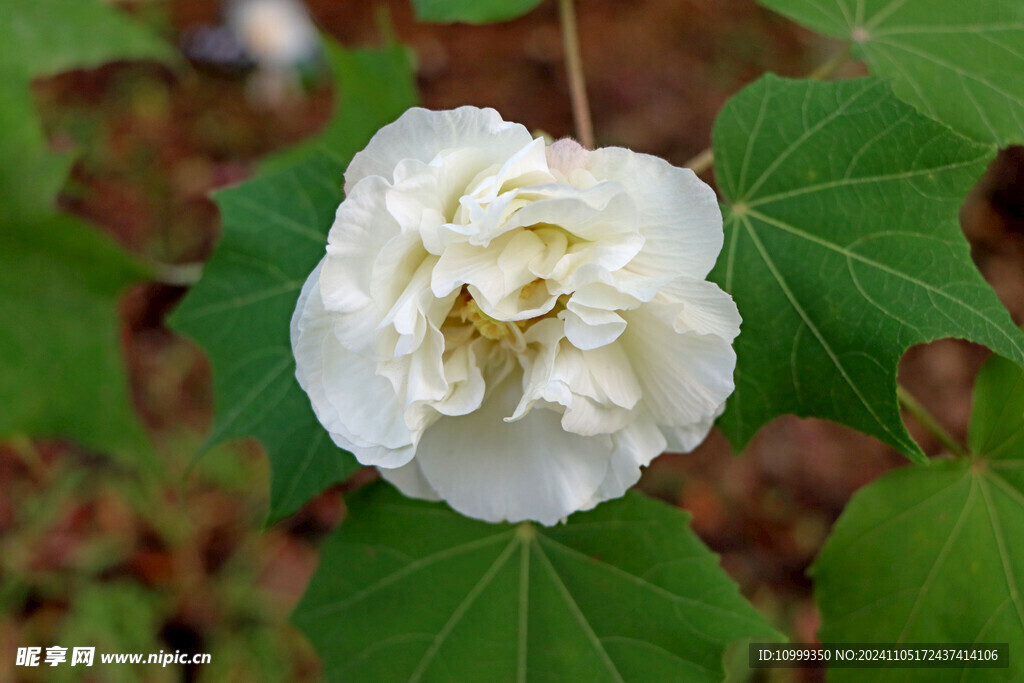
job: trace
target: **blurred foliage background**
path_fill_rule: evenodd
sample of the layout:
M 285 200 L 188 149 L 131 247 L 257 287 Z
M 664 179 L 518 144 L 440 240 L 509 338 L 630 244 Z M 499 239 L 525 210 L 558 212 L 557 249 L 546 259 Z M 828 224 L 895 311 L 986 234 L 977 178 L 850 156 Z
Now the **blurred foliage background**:
M 197 667 L 93 667 L 86 680 L 276 681 L 316 679 L 320 664 L 303 638 L 286 623 L 316 564 L 318 541 L 344 517 L 343 486 L 324 493 L 288 520 L 264 530 L 269 469 L 257 442 L 225 444 L 192 461 L 212 421 L 211 371 L 201 351 L 163 324 L 218 242 L 218 211 L 207 194 L 248 177 L 263 156 L 316 134 L 343 95 L 316 59 L 285 81 L 269 84 L 237 48 L 221 43 L 225 8 L 208 0 L 130 0 L 118 5 L 182 49 L 188 61 L 175 67 L 125 61 L 36 81 L 34 97 L 52 149 L 77 152 L 78 159 L 59 199 L 60 207 L 99 226 L 128 251 L 157 266 L 162 280 L 131 288 L 121 299 L 122 343 L 134 404 L 160 456 L 158 467 L 139 467 L 61 441 L 17 439 L 0 445 L 0 680 L 58 680 L 72 669 L 14 668 L 16 647 L 97 641 L 109 652 L 210 651 L 213 664 Z M 805 571 L 852 492 L 905 460 L 874 440 L 830 423 L 785 417 L 764 429 L 740 458 L 716 432 L 695 454 L 661 456 L 640 482 L 646 492 L 692 511 L 694 527 L 756 606 L 795 641 L 813 640 L 818 620 Z M 580 33 L 598 144 L 626 146 L 682 164 L 708 146 L 713 118 L 727 97 L 765 71 L 804 76 L 837 48 L 747 0 L 579 0 Z M 432 25 L 415 22 L 407 0 L 309 0 L 309 11 L 319 28 L 349 48 L 399 41 L 413 50 L 422 105 L 439 110 L 465 104 L 496 107 L 505 118 L 557 137 L 573 133 L 556 8 L 549 0 L 520 20 L 490 26 Z M 1005 149 L 961 210 L 976 261 L 1019 325 L 1024 316 L 1024 149 Z M 901 364 L 900 379 L 958 438 L 965 435 L 971 382 L 987 352 L 965 343 L 946 341 L 912 349 Z M 820 680 L 820 671 L 767 670 L 761 680 Z M 940 446 L 911 420 L 911 431 L 930 455 Z

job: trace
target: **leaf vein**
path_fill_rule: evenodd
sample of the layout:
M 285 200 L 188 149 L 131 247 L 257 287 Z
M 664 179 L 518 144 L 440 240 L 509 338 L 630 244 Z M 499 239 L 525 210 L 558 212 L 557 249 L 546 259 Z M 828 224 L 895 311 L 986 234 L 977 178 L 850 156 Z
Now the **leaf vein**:
M 949 553 L 967 517 L 967 513 L 976 495 L 977 489 L 976 481 L 972 479 L 970 490 L 959 515 L 950 534 L 937 556 L 917 593 L 917 597 L 908 615 L 904 626 L 896 640 L 897 643 L 902 643 L 908 629 L 921 609 L 923 600 L 935 579 L 941 566 Z
M 969 160 L 923 169 L 855 178 L 848 178 L 820 183 L 815 185 L 808 185 L 792 190 L 754 199 L 747 204 L 748 207 L 753 208 L 761 205 L 834 188 L 907 179 L 971 166 L 988 159 L 991 154 L 987 149 L 984 155 Z
M 625 681 L 573 596 L 544 551 L 542 545 L 538 542 L 537 547 L 538 555 L 543 561 L 559 593 L 583 630 L 588 639 L 613 679 L 619 683 L 625 683 Z
M 791 305 L 818 341 L 846 383 L 859 401 L 878 426 L 898 443 L 914 452 L 903 436 L 895 433 L 878 415 L 871 404 L 865 398 L 828 342 L 799 302 L 779 271 L 748 220 L 744 219 L 749 234 L 762 259 Z
M 511 556 L 519 543 L 514 537 L 511 541 L 459 604 L 427 649 L 416 668 L 408 679 L 408 683 L 415 683 L 420 680 L 423 674 L 436 655 L 451 632 L 483 591 L 487 587 Z
M 986 479 L 983 475 L 979 479 L 979 483 L 989 519 L 995 538 L 1001 561 L 1001 565 L 1007 585 L 1008 592 L 1016 609 L 1017 615 L 1023 629 L 1024 627 L 1024 604 L 1022 604 L 1019 587 L 1015 580 L 1011 562 L 1007 552 L 1005 535 L 996 515 Z M 1001 477 L 994 477 L 993 481 L 1002 481 Z M 1016 490 L 1017 498 L 1022 498 Z
M 321 617 L 339 612 L 360 601 L 382 589 L 421 569 L 437 562 L 482 548 L 510 537 L 513 532 L 509 531 L 447 548 L 416 560 L 393 572 L 351 595 L 334 603 L 321 605 L 316 609 L 303 612 L 301 616 L 305 619 Z
M 321 233 L 284 214 L 273 210 L 266 206 L 242 196 L 234 195 L 225 197 L 222 204 L 223 210 L 232 204 L 256 213 L 262 218 L 270 219 L 280 227 L 295 235 L 309 240 L 319 244 L 325 244 L 325 236 Z
M 792 154 L 814 135 L 840 117 L 867 92 L 881 87 L 881 82 L 868 80 L 862 88 L 828 115 L 824 117 L 812 127 L 806 130 L 772 161 L 748 190 L 745 196 L 753 196 L 756 192 Z M 805 93 L 805 97 L 809 97 L 812 92 L 809 88 Z M 766 95 L 765 100 L 769 99 Z
M 841 254 L 849 259 L 858 261 L 867 265 L 904 280 L 921 288 L 930 294 L 935 294 L 959 306 L 982 319 L 1007 340 L 1012 346 L 1021 351 L 1019 341 L 1010 336 L 999 324 L 982 311 L 976 309 L 970 304 L 939 288 L 856 252 L 806 232 L 798 228 L 755 211 L 749 213 L 767 224 L 800 237 Z M 943 314 L 954 323 L 959 323 L 938 307 L 939 312 Z M 752 229 L 748 222 L 748 230 Z M 971 283 L 958 283 L 966 285 Z
M 987 87 L 991 90 L 1000 94 L 1008 100 L 1018 105 L 1024 106 L 1024 99 L 1020 99 L 1017 95 L 1006 90 L 984 78 L 962 69 L 931 54 L 913 49 L 904 44 L 890 41 L 876 41 L 880 44 L 884 44 L 890 47 L 913 55 L 942 67 Z
M 517 671 L 517 683 L 526 683 L 527 679 L 528 653 L 529 594 L 530 570 L 530 551 L 533 541 L 521 542 L 520 575 L 519 585 L 518 618 Z
M 236 403 L 212 432 L 208 441 L 213 442 L 223 434 L 227 432 L 231 425 L 242 415 L 264 390 L 280 377 L 282 372 L 292 365 L 293 359 L 289 351 L 286 356 L 281 358 L 278 364 L 268 371 L 260 381 L 253 385 L 251 389 Z

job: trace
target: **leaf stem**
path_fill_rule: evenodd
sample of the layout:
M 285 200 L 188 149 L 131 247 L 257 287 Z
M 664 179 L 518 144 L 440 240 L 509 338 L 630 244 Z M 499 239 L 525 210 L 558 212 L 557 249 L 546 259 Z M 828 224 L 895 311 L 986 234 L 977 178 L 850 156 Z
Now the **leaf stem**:
M 48 481 L 46 465 L 41 456 L 37 447 L 26 434 L 16 433 L 9 438 L 7 443 L 21 461 L 39 481 Z
M 559 0 L 559 11 L 566 66 L 575 125 L 579 141 L 583 146 L 590 149 L 594 149 L 594 135 L 579 44 L 576 18 L 573 0 Z
M 823 80 L 828 78 L 838 71 L 850 59 L 850 46 L 847 47 L 830 58 L 807 75 L 806 79 L 817 80 Z M 714 160 L 712 148 L 709 147 L 693 157 L 683 165 L 692 170 L 698 175 L 704 173 L 713 166 Z
M 952 454 L 957 457 L 964 458 L 969 457 L 966 449 L 962 446 L 942 427 L 934 416 L 902 385 L 897 384 L 897 397 L 901 405 Z
M 835 74 L 850 59 L 850 47 L 848 44 L 844 49 L 834 55 L 828 60 L 809 73 L 806 78 L 812 80 L 824 80 Z
M 684 167 L 692 170 L 695 174 L 699 175 L 710 169 L 714 163 L 713 149 L 709 147 L 698 154 L 685 163 Z
M 153 269 L 151 276 L 151 281 L 173 286 L 188 287 L 196 284 L 200 280 L 205 262 L 194 262 L 182 264 L 159 263 L 154 262 L 150 264 Z

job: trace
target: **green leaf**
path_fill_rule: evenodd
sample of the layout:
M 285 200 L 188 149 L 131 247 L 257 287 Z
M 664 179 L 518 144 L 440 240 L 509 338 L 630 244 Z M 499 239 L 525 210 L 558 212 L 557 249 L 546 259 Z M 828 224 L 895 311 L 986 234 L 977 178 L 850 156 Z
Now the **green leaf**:
M 551 681 L 719 681 L 723 678 L 722 655 L 727 643 L 744 637 L 779 638 L 742 597 L 712 555 L 688 527 L 688 514 L 634 493 L 572 517 L 568 523 L 552 527 L 493 525 L 465 518 L 442 505 L 406 499 L 386 485 L 376 484 L 348 498 L 349 516 L 322 550 L 320 567 L 292 618 L 320 652 L 328 679 L 352 681 L 484 680 Z
M 0 169 L 0 316 L 4 321 L 0 347 L 0 440 L 17 433 L 72 438 L 84 445 L 124 455 L 145 446 L 145 438 L 132 410 L 119 340 L 118 296 L 126 286 L 147 274 L 106 238 L 81 222 L 54 214 L 53 199 L 65 180 L 72 158 L 50 153 L 35 113 L 30 90 L 31 79 L 76 67 L 91 67 L 116 58 L 167 58 L 171 48 L 115 10 L 98 1 L 9 0 L 0 27 Z
M 0 70 L 0 166 L 0 222 L 7 230 L 16 229 L 11 223 L 32 222 L 48 218 L 54 213 L 54 199 L 67 178 L 73 159 L 71 155 L 60 155 L 49 152 L 46 140 L 36 115 L 28 82 L 6 78 Z
M 174 53 L 170 46 L 151 32 L 102 0 L 5 0 L 5 19 L 0 24 L 0 43 L 5 47 L 0 53 L 0 70 L 20 74 L 26 78 L 45 76 L 76 68 L 91 68 L 116 59 L 171 59 Z
M 834 420 L 870 434 L 916 459 L 924 457 L 901 422 L 895 392 L 897 363 L 907 347 L 945 337 L 960 337 L 983 344 L 1019 362 L 1024 358 L 1024 343 L 1008 314 L 973 265 L 957 219 L 960 203 L 996 150 L 970 141 L 922 116 L 893 96 L 881 80 L 867 79 L 827 83 L 785 80 L 768 75 L 742 91 L 723 108 L 714 128 L 714 150 L 719 187 L 724 195 L 725 246 L 711 277 L 735 297 L 744 323 L 737 341 L 737 387 L 719 424 L 735 446 L 743 446 L 763 424 L 783 413 Z
M 890 80 L 897 95 L 924 113 L 975 139 L 1003 144 L 1024 143 L 1024 4 L 1017 0 L 984 0 L 977 2 L 938 0 L 911 2 L 904 0 L 760 0 L 762 4 L 822 33 L 854 42 L 854 55 L 865 60 L 874 73 Z
M 493 23 L 513 19 L 526 14 L 540 4 L 541 0 L 412 0 L 416 18 L 422 21 L 441 23 L 463 22 L 473 24 Z
M 348 52 L 337 46 L 330 49 L 338 71 L 341 107 L 321 142 L 308 147 L 305 160 L 277 173 L 266 174 L 214 196 L 222 214 L 222 240 L 199 281 L 172 317 L 174 327 L 196 340 L 208 352 L 214 371 L 216 418 L 208 445 L 224 439 L 250 436 L 259 439 L 269 454 L 272 474 L 270 522 L 292 513 L 312 496 L 353 473 L 359 466 L 351 455 L 335 446 L 317 421 L 309 401 L 294 378 L 295 366 L 290 344 L 289 324 L 302 283 L 325 254 L 326 235 L 341 199 L 344 169 L 354 153 L 363 147 L 374 132 L 415 103 L 410 65 L 399 47 L 376 51 Z
M 71 437 L 86 446 L 124 454 L 144 443 L 144 435 L 135 417 L 127 393 L 128 384 L 120 347 L 120 326 L 116 303 L 121 290 L 144 275 L 144 271 L 92 228 L 67 217 L 53 216 L 47 220 L 29 224 L 4 225 L 0 233 L 0 320 L 4 321 L 0 338 L 0 406 L 0 440 L 19 432 L 33 435 Z
M 968 435 L 968 444 L 972 453 L 982 455 L 988 458 L 1024 458 L 1024 376 L 1016 366 L 1005 359 L 994 355 L 985 365 L 977 377 L 970 425 Z
M 318 423 L 307 398 L 294 378 L 295 366 L 290 344 L 289 324 L 302 284 L 324 254 L 326 234 L 341 197 L 341 170 L 334 162 L 319 156 L 283 172 L 263 176 L 214 195 L 222 215 L 223 236 L 199 283 L 192 289 L 172 318 L 173 327 L 196 340 L 209 355 L 214 371 L 216 412 L 214 428 L 206 442 L 211 445 L 229 438 L 255 437 L 261 441 L 270 458 L 272 471 L 271 518 L 276 519 L 295 511 L 311 496 L 354 472 L 359 467 L 350 455 L 336 447 Z
M 71 603 L 67 615 L 57 626 L 58 641 L 95 647 L 102 652 L 132 651 L 139 652 L 155 652 L 168 644 L 159 637 L 161 628 L 173 611 L 173 598 L 156 589 L 149 589 L 139 582 L 116 576 L 111 580 L 103 581 L 80 579 L 81 589 L 71 591 Z M 75 670 L 66 664 L 52 673 L 70 673 Z M 64 679 L 54 676 L 52 680 L 83 680 L 72 675 Z M 139 680 L 134 678 L 113 678 L 122 681 Z M 94 660 L 94 665 L 101 664 L 98 655 Z
M 0 205 L 0 221 L 38 219 L 51 212 L 53 200 L 64 181 L 71 162 L 69 157 L 50 154 L 36 116 L 29 86 L 33 79 L 75 68 L 90 68 L 115 59 L 171 59 L 173 54 L 169 45 L 118 11 L 98 0 L 8 0 L 0 29 L 0 99 L 0 185 L 4 198 Z
M 1009 642 L 1011 655 L 1009 669 L 929 669 L 921 681 L 1018 681 L 1024 673 L 1024 660 L 1017 653 L 1024 651 L 1024 525 L 1024 445 L 1019 438 L 1024 428 L 1024 373 L 1017 364 L 994 356 L 978 376 L 969 437 L 977 457 L 904 468 L 888 475 L 857 494 L 843 514 L 813 570 L 822 618 L 819 639 L 828 642 Z M 906 670 L 874 670 L 872 680 L 906 681 Z M 834 670 L 832 680 L 864 680 L 850 670 Z

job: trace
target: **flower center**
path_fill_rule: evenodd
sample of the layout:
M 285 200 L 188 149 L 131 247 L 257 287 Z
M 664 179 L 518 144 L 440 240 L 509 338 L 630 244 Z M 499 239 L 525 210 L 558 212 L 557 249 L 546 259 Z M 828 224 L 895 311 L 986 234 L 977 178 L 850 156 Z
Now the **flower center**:
M 526 345 L 524 332 L 543 319 L 555 317 L 564 309 L 569 298 L 568 294 L 560 295 L 551 310 L 539 316 L 527 320 L 508 321 L 496 319 L 483 312 L 470 293 L 467 286 L 463 286 L 445 321 L 443 329 L 459 328 L 462 332 L 452 335 L 446 334 L 447 347 L 453 348 L 455 344 L 469 342 L 479 337 L 494 341 L 501 341 L 517 352 L 524 352 Z M 520 297 L 527 300 L 537 288 L 543 286 L 543 282 L 538 278 L 521 289 Z

